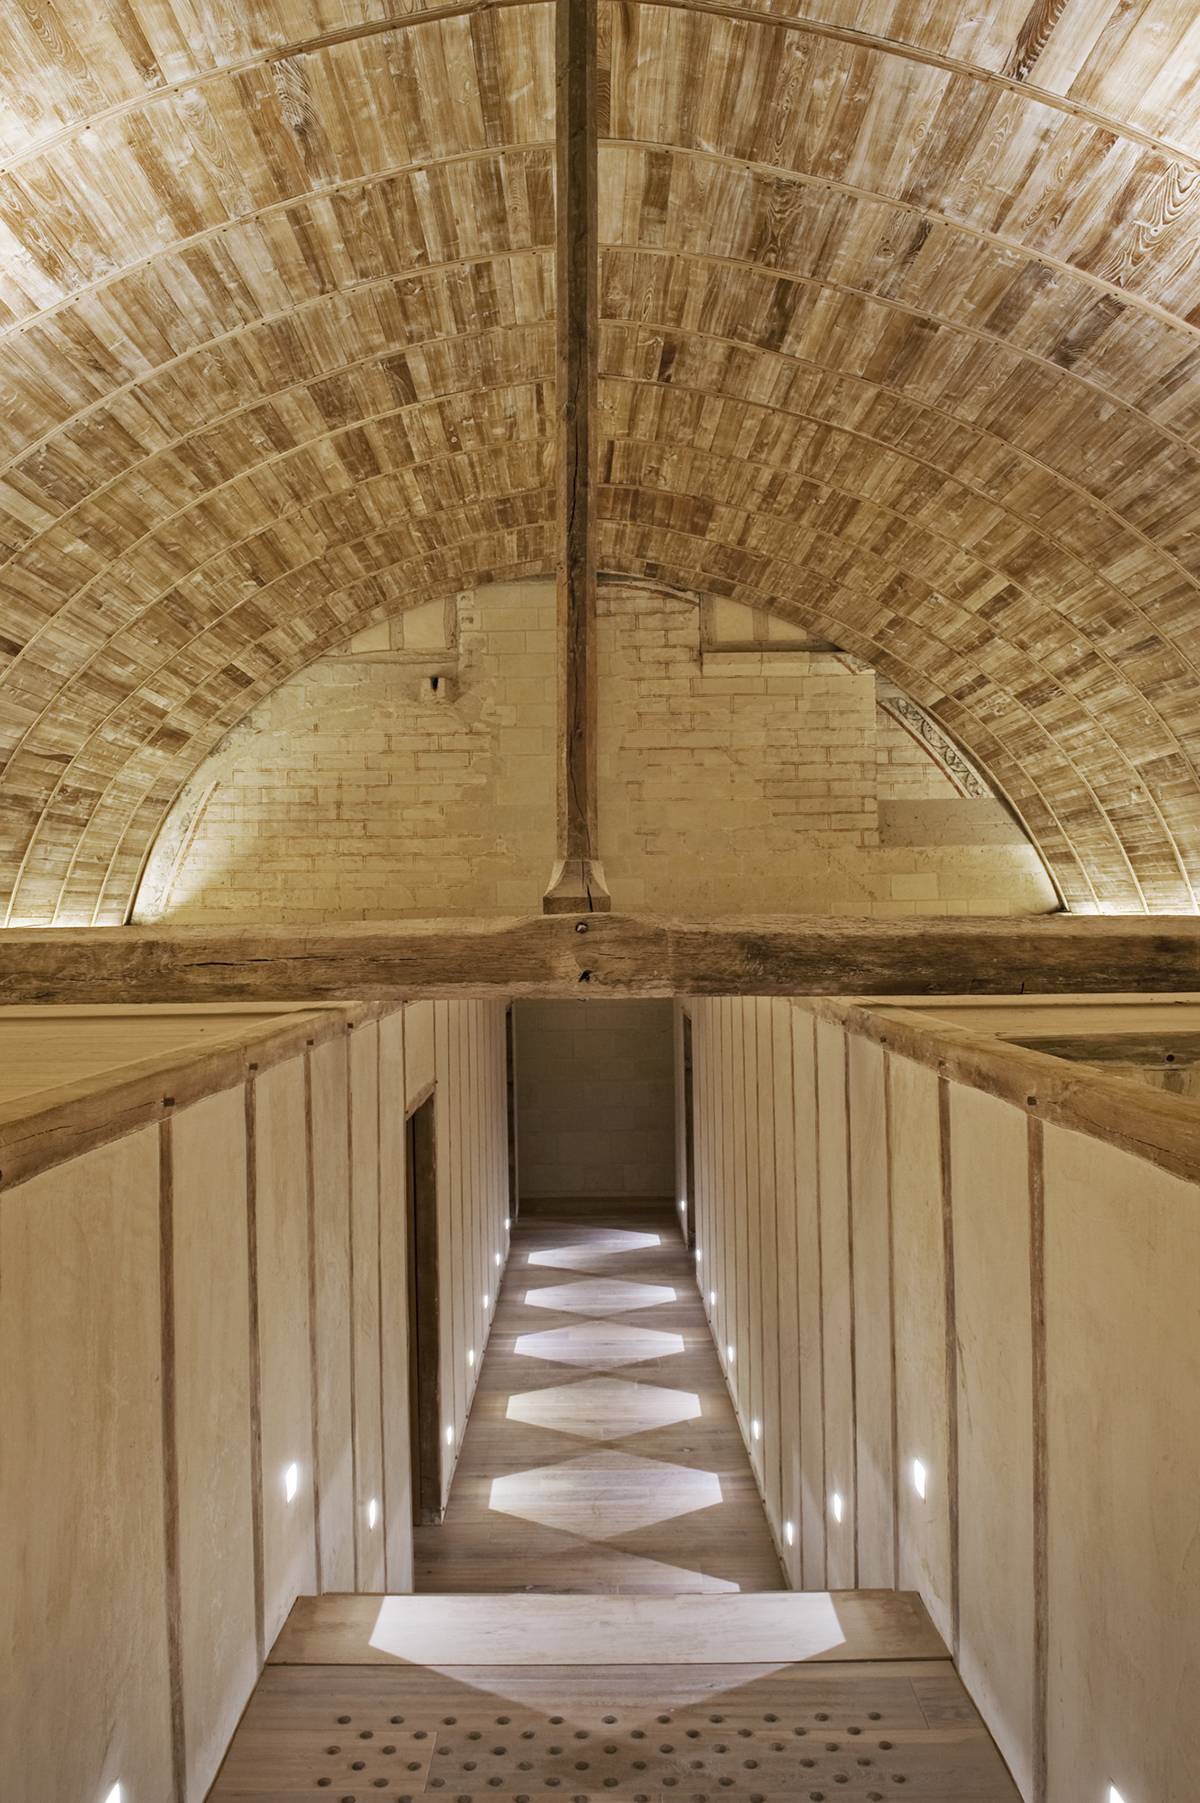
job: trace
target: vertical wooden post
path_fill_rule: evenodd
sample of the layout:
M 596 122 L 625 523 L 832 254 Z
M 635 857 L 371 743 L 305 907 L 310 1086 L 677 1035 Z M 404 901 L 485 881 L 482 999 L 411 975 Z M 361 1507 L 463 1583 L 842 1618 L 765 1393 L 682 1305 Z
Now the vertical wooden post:
M 596 777 L 596 531 L 595 500 L 598 331 L 597 79 L 596 0 L 556 0 L 556 86 L 557 492 L 556 546 L 559 668 L 556 862 L 542 906 L 545 913 L 608 911 L 611 905 L 598 853 Z

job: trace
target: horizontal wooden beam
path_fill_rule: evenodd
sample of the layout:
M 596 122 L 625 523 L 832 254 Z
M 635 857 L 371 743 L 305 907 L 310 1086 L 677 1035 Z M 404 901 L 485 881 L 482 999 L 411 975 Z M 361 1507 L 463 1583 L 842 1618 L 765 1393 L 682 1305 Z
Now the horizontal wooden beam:
M 0 1004 L 359 1000 L 376 1002 L 439 996 L 903 995 L 1200 992 L 1200 916 L 875 919 L 782 916 L 696 919 L 590 914 L 293 926 L 12 929 L 0 933 Z

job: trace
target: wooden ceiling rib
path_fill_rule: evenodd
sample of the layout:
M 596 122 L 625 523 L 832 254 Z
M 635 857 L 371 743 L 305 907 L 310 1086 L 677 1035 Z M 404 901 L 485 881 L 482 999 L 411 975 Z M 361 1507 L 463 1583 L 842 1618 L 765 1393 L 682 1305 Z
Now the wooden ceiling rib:
M 1073 909 L 1194 912 L 1200 885 L 1200 318 L 1192 279 L 1200 244 L 1200 19 L 1166 0 L 1029 0 L 971 9 L 937 0 L 824 0 L 756 8 L 685 0 L 600 0 L 602 557 L 606 568 L 770 606 L 876 664 L 938 717 L 1021 808 Z M 164 809 L 220 736 L 277 683 L 368 620 L 463 587 L 550 568 L 553 500 L 553 18 L 546 0 L 380 12 L 347 0 L 211 0 L 19 0 L 5 15 L 0 121 L 0 868 L 11 924 L 121 922 Z

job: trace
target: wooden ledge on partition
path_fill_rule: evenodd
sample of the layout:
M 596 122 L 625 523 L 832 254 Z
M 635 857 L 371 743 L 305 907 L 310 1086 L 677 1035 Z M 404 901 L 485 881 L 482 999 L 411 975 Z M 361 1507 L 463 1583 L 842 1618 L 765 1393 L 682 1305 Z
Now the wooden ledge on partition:
M 888 1051 L 932 1069 L 948 1081 L 998 1097 L 1040 1120 L 1107 1143 L 1188 1181 L 1200 1183 L 1200 1109 L 1194 1100 L 1176 1095 L 979 1030 L 955 1026 L 935 1012 L 816 998 L 797 1002 L 820 1018 L 837 1023 L 849 1034 L 868 1038 Z M 1161 1003 L 1165 1013 L 1171 1008 L 1170 997 Z
M 272 1019 L 247 1021 L 231 1012 L 228 1032 L 199 1044 L 186 1044 L 137 1060 L 89 1072 L 72 1081 L 0 1102 L 0 1188 L 5 1190 L 94 1149 L 125 1137 L 211 1095 L 222 1093 L 332 1038 L 343 1037 L 358 1026 L 395 1012 L 391 1005 L 318 1005 L 302 1011 L 284 1004 Z M 33 1022 L 48 1016 L 59 1022 L 79 1018 L 82 1010 L 21 1010 L 19 1018 Z M 139 1012 L 129 1008 L 126 1018 Z

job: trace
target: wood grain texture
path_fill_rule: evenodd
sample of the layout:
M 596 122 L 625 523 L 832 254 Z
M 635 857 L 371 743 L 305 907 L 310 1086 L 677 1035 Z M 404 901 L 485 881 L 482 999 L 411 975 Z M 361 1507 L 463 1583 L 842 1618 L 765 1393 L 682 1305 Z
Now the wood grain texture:
M 719 1650 L 724 1664 L 936 1660 L 948 1661 L 948 1653 L 915 1592 L 856 1591 L 748 1593 L 743 1595 L 607 1596 L 430 1597 L 332 1596 L 298 1598 L 269 1656 L 270 1665 L 427 1664 L 435 1666 L 626 1666 L 635 1647 L 643 1666 L 707 1665 Z
M 597 798 L 597 658 L 596 635 L 597 524 L 596 488 L 599 321 L 598 314 L 598 164 L 596 0 L 556 0 L 556 395 L 557 431 L 555 543 L 559 665 L 556 862 L 543 903 L 544 913 L 608 911 L 611 906 L 600 857 Z
M 304 1054 L 306 1047 L 345 1035 L 352 1025 L 392 1010 L 353 1006 L 346 1009 L 326 1008 L 240 1026 L 232 1019 L 216 1044 L 194 1043 L 130 1061 L 128 1057 L 90 1070 L 75 1081 L 0 1104 L 0 1181 L 5 1189 L 150 1125 L 201 1099 L 243 1084 L 248 1075 Z M 30 1054 L 36 1058 L 38 1023 L 28 1022 Z M 9 1033 L 9 1047 L 16 1050 L 15 1034 Z
M 1196 523 L 1200 515 L 1200 325 L 1193 284 L 1200 186 L 1195 20 L 1166 0 L 1108 13 L 1079 0 L 1021 8 L 884 5 L 812 17 L 695 0 L 599 3 L 598 557 L 603 568 L 763 606 L 869 660 L 937 717 L 1013 800 L 1076 911 L 1191 912 L 1200 880 L 1200 738 Z M 124 918 L 148 846 L 180 785 L 232 725 L 286 676 L 360 627 L 415 603 L 554 565 L 554 8 L 545 4 L 457 4 L 372 16 L 357 0 L 328 17 L 302 0 L 262 7 L 60 3 L 10 9 L 0 90 L 0 593 L 0 818 L 9 921 L 116 924 Z
M 936 1071 L 948 1081 L 958 1081 L 1009 1102 L 1033 1116 L 1119 1148 L 1188 1181 L 1200 1181 L 1200 1129 L 1193 1100 L 1150 1088 L 1091 1066 L 1084 1066 L 910 1010 L 880 1008 L 813 999 L 803 1005 L 844 1024 L 847 1033 L 864 1035 L 909 1060 Z
M 839 919 L 787 915 L 684 921 L 650 915 L 576 915 L 297 926 L 14 929 L 0 936 L 0 997 L 9 1004 L 280 1001 L 357 1002 L 378 1006 L 424 997 L 679 995 L 908 996 L 1106 993 L 1120 970 L 1123 988 L 1167 994 L 1200 992 L 1200 920 L 1097 917 Z
M 626 1657 L 631 1633 L 646 1662 L 652 1598 L 668 1611 L 680 1595 L 781 1592 L 781 1571 L 681 1238 L 670 1203 L 591 1198 L 526 1200 L 518 1217 L 490 1338 L 443 1520 L 414 1532 L 415 1588 L 423 1597 L 420 1624 L 446 1617 L 470 1636 L 476 1622 L 471 1659 L 483 1659 L 486 1639 L 494 1649 L 510 1634 L 544 1636 L 553 1618 L 528 1613 L 529 1591 L 576 1601 L 581 1593 L 641 1599 L 648 1614 L 631 1618 L 605 1652 L 593 1616 L 567 1616 L 556 1664 Z M 544 1663 L 547 1655 L 523 1639 L 523 1649 L 503 1655 L 518 1663 Z M 723 1656 L 732 1658 L 730 1638 L 722 1633 Z M 455 1610 L 450 1595 L 473 1599 Z
M 602 1665 L 557 1670 L 517 1665 L 442 1666 L 270 1665 L 264 1672 L 212 1794 L 214 1803 L 299 1803 L 324 1781 L 359 1798 L 379 1787 L 403 1800 L 438 1795 L 518 1803 L 561 1786 L 581 1803 L 657 1803 L 674 1794 L 744 1803 L 846 1794 L 857 1799 L 905 1795 L 905 1785 L 934 1803 L 1015 1803 L 1018 1794 L 959 1679 L 944 1659 L 817 1664 Z

